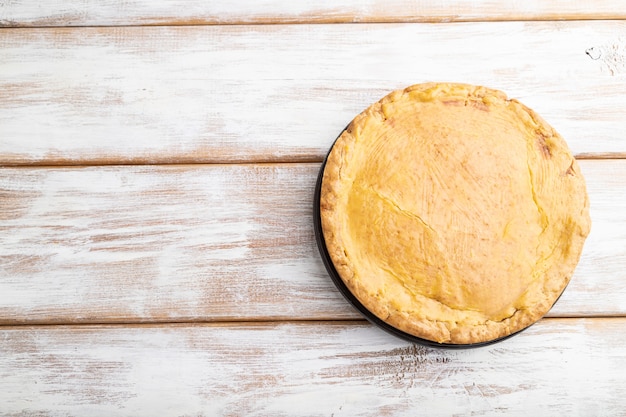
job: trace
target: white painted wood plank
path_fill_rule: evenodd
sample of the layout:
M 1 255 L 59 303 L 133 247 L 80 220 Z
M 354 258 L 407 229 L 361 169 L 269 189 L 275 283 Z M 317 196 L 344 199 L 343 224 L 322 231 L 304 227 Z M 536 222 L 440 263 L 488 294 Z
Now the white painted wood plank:
M 479 416 L 578 415 L 622 416 L 626 406 L 626 354 L 626 318 L 616 319 L 546 319 L 513 338 L 490 347 L 460 351 L 430 349 L 408 344 L 363 323 L 317 323 L 214 326 L 66 327 L 0 328 L 0 404 L 4 415 L 183 416 L 332 416 L 434 416 L 469 415 Z
M 186 25 L 211 24 L 356 22 L 431 22 L 499 20 L 570 19 L 617 19 L 626 17 L 626 13 L 620 3 L 613 0 L 586 0 L 582 1 L 554 0 L 511 2 L 492 0 L 433 0 L 423 1 L 401 0 L 344 0 L 340 1 L 320 0 L 313 2 L 302 0 L 266 0 L 262 1 L 242 0 L 232 0 L 224 2 L 210 2 L 198 0 L 86 0 L 70 2 L 59 0 L 51 0 L 37 3 L 25 0 L 0 0 L 0 26 L 55 26 L 128 25 Z
M 164 321 L 329 319 L 360 317 L 338 293 L 324 269 L 314 240 L 312 210 L 314 187 L 319 164 L 176 166 L 131 166 L 76 168 L 0 168 L 0 322 L 9 323 Z M 626 195 L 622 192 L 626 179 L 626 160 L 584 160 L 579 162 L 588 181 L 593 227 L 572 282 L 550 314 L 554 316 L 626 315 Z
M 360 111 L 392 90 L 423 81 L 454 81 L 485 85 L 503 90 L 532 107 L 562 133 L 577 156 L 626 156 L 626 43 L 626 21 L 531 22 L 363 25 L 297 25 L 38 29 L 0 30 L 0 164 L 178 163 L 240 161 L 320 161 L 341 129 Z
M 290 318 L 313 316 L 353 316 L 332 287 L 315 250 L 312 223 L 313 188 L 318 164 L 298 166 L 239 166 L 118 167 L 75 169 L 0 169 L 1 192 L 0 253 L 0 321 L 55 321 L 198 320 L 277 317 Z

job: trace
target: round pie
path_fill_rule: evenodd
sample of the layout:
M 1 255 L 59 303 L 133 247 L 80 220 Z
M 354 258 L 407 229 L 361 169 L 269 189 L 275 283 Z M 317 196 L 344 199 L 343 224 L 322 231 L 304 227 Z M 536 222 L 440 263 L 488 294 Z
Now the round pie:
M 591 226 L 585 182 L 577 163 L 561 136 L 532 110 L 497 90 L 464 84 L 427 83 L 392 92 L 357 116 L 336 140 L 324 164 L 320 193 L 320 217 L 324 242 L 333 265 L 345 286 L 367 310 L 392 327 L 423 340 L 446 344 L 473 344 L 497 340 L 522 330 L 540 319 L 554 304 L 570 280 Z

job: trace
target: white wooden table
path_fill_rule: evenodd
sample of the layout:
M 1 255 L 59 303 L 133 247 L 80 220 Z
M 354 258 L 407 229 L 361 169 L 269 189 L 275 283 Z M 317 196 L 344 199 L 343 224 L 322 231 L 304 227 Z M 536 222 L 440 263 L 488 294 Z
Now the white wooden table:
M 613 0 L 519 2 L 374 0 L 229 2 L 121 0 L 48 1 L 0 0 L 0 416 L 418 416 L 482 415 L 626 416 L 626 153 L 626 20 L 626 6 Z M 401 341 L 368 324 L 338 293 L 323 266 L 314 241 L 312 204 L 315 180 L 322 159 L 338 133 L 358 112 L 393 89 L 424 81 L 466 82 L 501 89 L 536 110 L 566 138 L 588 181 L 593 228 L 572 282 L 549 316 L 516 337 L 489 347 L 463 351 L 425 348 Z

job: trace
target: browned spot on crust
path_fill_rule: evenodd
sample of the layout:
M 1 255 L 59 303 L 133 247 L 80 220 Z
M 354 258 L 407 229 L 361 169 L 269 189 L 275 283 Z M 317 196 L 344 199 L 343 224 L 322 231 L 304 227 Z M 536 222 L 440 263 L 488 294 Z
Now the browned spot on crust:
M 546 159 L 552 157 L 552 153 L 550 148 L 548 144 L 547 145 L 546 137 L 543 133 L 539 133 L 537 139 L 537 143 L 542 154 Z
M 566 171 L 565 170 L 565 175 L 577 176 L 576 175 L 576 173 L 574 169 L 574 161 L 573 159 L 570 165 Z
M 442 103 L 448 106 L 459 106 L 472 107 L 478 110 L 484 111 L 486 112 L 490 111 L 489 106 L 483 102 L 479 100 L 466 99 L 465 101 L 455 100 L 443 100 Z
M 354 128 L 354 123 L 352 120 L 352 122 L 348 124 L 348 125 L 345 129 L 346 132 L 351 134 L 353 132 Z
M 469 105 L 479 110 L 487 112 L 490 111 L 489 106 L 484 103 L 485 102 L 473 100 L 468 100 L 470 101 L 466 101 L 466 106 Z
M 448 106 L 452 105 L 457 106 L 461 106 L 461 102 L 457 100 L 442 100 L 442 102 L 443 104 Z

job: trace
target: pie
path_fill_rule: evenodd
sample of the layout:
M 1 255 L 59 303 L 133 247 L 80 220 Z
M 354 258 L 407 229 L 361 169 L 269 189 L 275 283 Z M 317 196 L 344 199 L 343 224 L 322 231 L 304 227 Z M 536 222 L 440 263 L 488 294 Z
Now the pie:
M 320 217 L 324 243 L 334 267 L 345 286 L 369 312 L 396 329 L 421 339 L 444 344 L 474 344 L 497 340 L 528 327 L 546 314 L 566 287 L 579 260 L 591 223 L 585 181 L 564 139 L 535 112 L 499 91 L 479 86 L 448 83 L 426 83 L 394 91 L 358 115 L 336 140 L 325 161 L 320 191 Z

